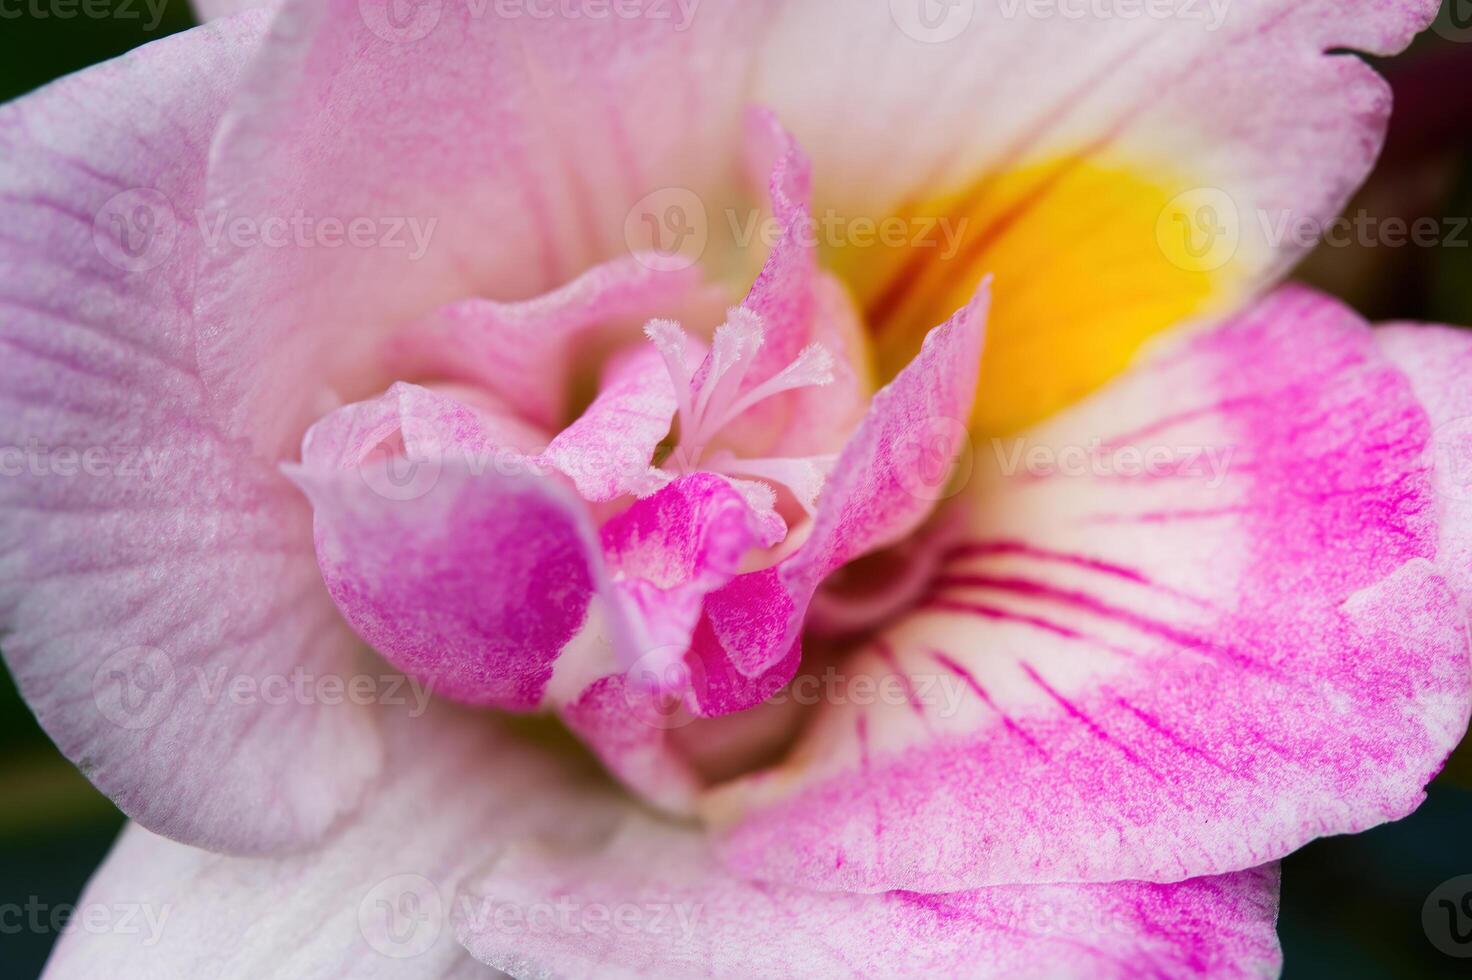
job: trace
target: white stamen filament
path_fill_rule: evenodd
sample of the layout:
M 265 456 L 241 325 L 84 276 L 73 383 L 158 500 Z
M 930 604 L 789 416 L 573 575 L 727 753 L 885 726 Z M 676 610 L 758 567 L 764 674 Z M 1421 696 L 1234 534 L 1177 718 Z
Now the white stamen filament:
M 717 329 L 704 368 L 706 374 L 697 388 L 687 357 L 687 335 L 677 323 L 665 320 L 650 321 L 644 332 L 662 356 L 676 391 L 679 437 L 665 464 L 680 467 L 695 467 L 732 476 L 747 476 L 788 487 L 805 510 L 812 513 L 816 498 L 836 457 L 744 459 L 724 450 L 701 462 L 703 451 L 717 434 L 754 406 L 784 392 L 830 384 L 834 379 L 834 358 L 820 343 L 805 347 L 792 362 L 768 378 L 742 392 L 742 387 L 766 333 L 758 315 L 738 307 L 729 311 L 727 322 Z

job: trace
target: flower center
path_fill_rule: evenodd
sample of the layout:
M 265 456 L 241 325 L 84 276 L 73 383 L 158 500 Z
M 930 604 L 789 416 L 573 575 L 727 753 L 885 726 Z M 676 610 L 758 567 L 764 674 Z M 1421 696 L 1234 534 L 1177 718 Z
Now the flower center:
M 660 466 L 670 472 L 687 473 L 702 470 L 787 486 L 805 510 L 812 512 L 818 493 L 837 456 L 742 458 L 727 447 L 710 451 L 721 431 L 753 407 L 782 393 L 829 384 L 834 380 L 832 354 L 819 343 L 807 346 L 787 365 L 764 379 L 748 379 L 766 335 L 759 315 L 739 307 L 729 311 L 727 321 L 717 329 L 709 352 L 697 371 L 690 370 L 689 335 L 673 320 L 652 320 L 646 325 L 645 332 L 662 356 L 676 392 L 678 435 L 673 448 Z

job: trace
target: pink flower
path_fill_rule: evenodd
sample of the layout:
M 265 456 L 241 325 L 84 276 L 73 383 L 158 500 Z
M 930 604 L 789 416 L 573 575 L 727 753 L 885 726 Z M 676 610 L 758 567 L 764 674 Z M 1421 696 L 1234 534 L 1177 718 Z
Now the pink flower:
M 166 914 L 158 932 L 71 933 L 51 960 L 51 976 L 413 976 L 505 971 L 522 976 L 1238 976 L 1276 971 L 1277 860 L 1317 836 L 1361 830 L 1411 812 L 1469 721 L 1470 504 L 1455 463 L 1467 448 L 1472 340 L 1442 327 L 1369 326 L 1337 302 L 1293 286 L 1268 292 L 1307 244 L 1282 228 L 1329 220 L 1372 165 L 1390 106 L 1381 80 L 1352 53 L 1394 54 L 1434 15 L 1430 0 L 1237 0 L 1220 18 L 1050 15 L 1029 5 L 806 0 L 537 4 L 289 0 L 159 42 L 26 97 L 0 112 L 3 418 L 0 422 L 0 631 L 20 688 L 59 747 L 135 820 L 89 888 L 88 903 L 142 902 Z

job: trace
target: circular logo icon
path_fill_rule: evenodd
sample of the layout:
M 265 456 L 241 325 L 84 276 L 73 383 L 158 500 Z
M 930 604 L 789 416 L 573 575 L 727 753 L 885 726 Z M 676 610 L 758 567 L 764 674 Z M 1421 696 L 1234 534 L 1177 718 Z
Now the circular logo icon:
M 672 187 L 658 190 L 640 199 L 627 214 L 624 227 L 625 241 L 629 251 L 646 266 L 674 272 L 695 265 L 703 255 L 709 241 L 709 224 L 705 206 L 698 195 L 686 188 Z
M 405 501 L 418 499 L 429 493 L 438 482 L 443 468 L 445 453 L 438 429 L 431 422 L 411 416 L 400 418 L 400 439 L 380 443 L 359 461 L 357 470 L 364 483 L 376 494 L 388 500 Z M 404 452 L 396 450 L 401 441 Z
M 962 490 L 970 478 L 974 464 L 974 451 L 967 426 L 961 421 L 946 417 L 933 417 L 899 437 L 893 445 L 893 462 L 896 479 L 907 492 L 918 499 L 936 501 L 951 497 Z
M 443 9 L 444 0 L 359 0 L 360 15 L 368 29 L 379 38 L 392 43 L 409 43 L 420 40 L 429 35 L 439 23 Z
M 420 955 L 432 948 L 439 937 L 443 924 L 443 900 L 434 883 L 419 874 L 399 874 L 383 880 L 370 889 L 359 904 L 358 921 L 360 932 L 369 946 L 379 953 L 392 958 L 403 959 Z
M 1236 255 L 1241 239 L 1240 215 L 1234 200 L 1223 190 L 1211 187 L 1201 187 L 1185 191 L 1170 199 L 1157 217 L 1155 232 L 1158 246 L 1171 264 L 1190 272 L 1208 272 L 1223 267 Z
M 1444 0 L 1431 29 L 1442 38 L 1455 43 L 1466 43 L 1472 40 L 1472 0 Z
M 693 698 L 704 691 L 705 675 L 699 658 L 686 657 L 684 647 L 670 645 L 653 648 L 632 665 L 624 676 L 622 690 L 627 709 L 642 723 L 652 728 L 667 730 L 685 727 L 699 717 L 692 707 Z
M 1422 923 L 1426 936 L 1438 950 L 1449 956 L 1461 958 L 1472 958 L 1472 873 L 1450 879 L 1437 886 L 1428 896 L 1422 908 Z
M 900 30 L 909 37 L 922 43 L 933 44 L 945 43 L 961 35 L 971 24 L 975 14 L 975 0 L 889 0 L 891 18 Z
M 126 729 L 137 730 L 149 728 L 161 721 L 171 708 L 177 681 L 172 661 L 163 651 L 152 647 L 136 646 L 120 650 L 107 657 L 95 672 L 93 680 L 93 697 L 100 713 L 113 724 Z
M 178 234 L 177 222 L 171 203 L 161 192 L 151 188 L 133 188 L 114 195 L 94 215 L 93 234 L 94 245 L 103 258 L 115 267 L 134 273 L 149 271 L 163 263 L 173 251 Z
M 1437 493 L 1448 499 L 1462 501 L 1472 499 L 1472 417 L 1462 416 L 1444 422 L 1433 431 L 1431 444 L 1433 461 L 1432 484 Z

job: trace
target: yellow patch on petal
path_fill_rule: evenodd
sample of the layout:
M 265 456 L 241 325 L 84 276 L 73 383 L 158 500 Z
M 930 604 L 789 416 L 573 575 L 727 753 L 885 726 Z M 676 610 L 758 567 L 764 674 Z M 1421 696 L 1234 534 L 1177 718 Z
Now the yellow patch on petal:
M 981 434 L 1004 434 L 1032 424 L 1084 396 L 1123 370 L 1143 343 L 1156 334 L 1229 298 L 1244 279 L 1242 259 L 1233 257 L 1239 240 L 1236 210 L 1225 194 L 1177 179 L 1145 178 L 1143 168 L 1107 165 L 1079 156 L 984 177 L 963 191 L 903 208 L 870 248 L 851 244 L 830 251 L 826 261 L 850 284 L 866 314 L 881 376 L 891 376 L 916 353 L 926 332 L 966 304 L 984 274 L 996 275 L 974 422 Z

